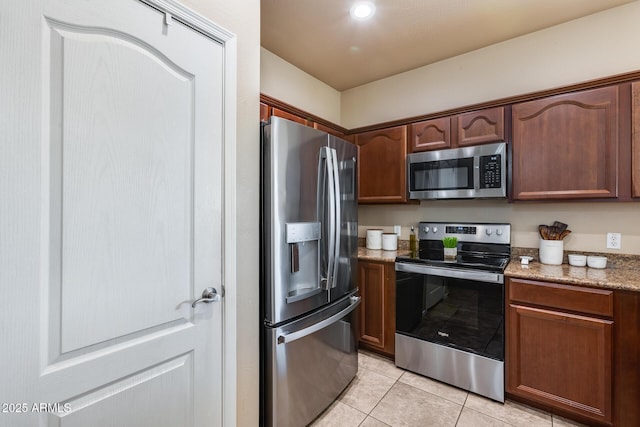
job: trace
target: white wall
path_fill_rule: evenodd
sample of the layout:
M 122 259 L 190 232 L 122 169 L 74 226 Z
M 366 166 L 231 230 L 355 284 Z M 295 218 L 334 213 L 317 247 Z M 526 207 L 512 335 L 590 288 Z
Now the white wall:
M 237 78 L 237 162 L 236 169 L 237 191 L 236 221 L 238 267 L 236 271 L 237 285 L 237 390 L 237 426 L 257 426 L 259 422 L 259 303 L 258 298 L 259 256 L 258 250 L 259 238 L 259 130 L 260 56 L 260 0 L 229 1 L 225 0 L 181 0 L 188 6 L 237 35 L 238 51 Z
M 572 84 L 640 69 L 640 57 L 637 53 L 640 45 L 640 0 L 632 3 L 520 37 L 342 92 L 342 125 L 348 129 L 431 113 L 502 98 Z
M 260 89 L 262 93 L 313 114 L 335 124 L 341 124 L 340 92 L 334 89 L 265 49 L 261 47 L 260 72 Z

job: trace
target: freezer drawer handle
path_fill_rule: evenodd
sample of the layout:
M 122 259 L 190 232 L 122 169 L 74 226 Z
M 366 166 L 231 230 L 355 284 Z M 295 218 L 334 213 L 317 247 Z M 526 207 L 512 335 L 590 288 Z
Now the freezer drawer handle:
M 278 336 L 277 341 L 278 344 L 286 344 L 307 336 L 333 324 L 354 310 L 360 303 L 361 297 L 354 296 L 350 297 L 351 303 L 348 307 L 336 314 L 328 318 L 309 327 L 293 333 Z

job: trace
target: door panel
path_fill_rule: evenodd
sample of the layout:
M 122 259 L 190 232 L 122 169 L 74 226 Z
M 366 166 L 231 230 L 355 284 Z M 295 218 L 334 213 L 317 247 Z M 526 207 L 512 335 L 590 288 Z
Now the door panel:
M 268 258 L 265 264 L 265 319 L 271 324 L 276 324 L 316 309 L 329 301 L 329 295 L 321 285 L 321 276 L 326 277 L 327 261 L 328 227 L 321 223 L 326 216 L 326 201 L 323 197 L 328 184 L 326 178 L 326 160 L 321 157 L 321 149 L 327 145 L 329 136 L 315 129 L 273 116 L 270 124 L 264 127 L 262 154 L 264 165 L 262 184 L 263 200 L 272 201 L 264 206 L 264 252 Z M 292 229 L 302 230 L 301 234 L 308 236 L 297 243 Z M 298 261 L 296 266 L 296 252 Z
M 340 242 L 339 257 L 337 265 L 337 280 L 334 287 L 330 291 L 330 299 L 335 301 L 357 287 L 357 218 L 358 213 L 357 204 L 357 146 L 343 141 L 334 137 L 330 137 L 329 145 L 336 150 L 339 170 L 340 203 L 341 207 L 338 222 L 340 229 Z
M 47 425 L 64 426 L 222 426 L 222 302 L 190 306 L 211 285 L 222 294 L 223 100 L 223 45 L 140 1 L 34 0 L 24 14 L 16 3 L 16 19 L 22 19 L 21 31 L 7 43 L 18 40 L 33 54 L 20 61 L 33 90 L 20 99 L 19 116 L 0 126 L 29 123 L 40 130 L 11 144 L 11 153 L 27 171 L 16 176 L 16 184 L 24 183 L 24 176 L 33 176 L 38 185 L 16 185 L 9 188 L 12 195 L 18 188 L 31 205 L 12 208 L 12 220 L 19 229 L 35 230 L 33 239 L 21 239 L 20 250 L 24 265 L 36 272 L 31 280 L 15 280 L 8 308 L 17 326 L 8 333 L 16 343 L 8 355 L 1 354 L 3 365 L 13 365 L 18 373 L 9 389 L 1 388 L 2 401 L 40 402 L 59 407 L 46 411 L 34 411 L 0 420 L 15 426 Z
M 513 199 L 518 200 L 568 199 L 611 198 L 618 197 L 617 175 L 619 143 L 619 95 L 617 85 L 578 92 L 563 94 L 517 104 L 512 106 L 513 137 Z
M 60 174 L 51 176 L 51 186 L 62 185 L 58 197 L 52 198 L 52 213 L 60 212 L 61 220 L 52 224 L 63 243 L 52 251 L 52 264 L 60 263 L 61 275 L 52 285 L 57 288 L 52 294 L 61 293 L 60 305 L 51 311 L 61 313 L 61 352 L 66 352 L 129 334 L 188 316 L 190 308 L 186 304 L 177 311 L 175 302 L 191 300 L 193 208 L 193 77 L 181 70 L 175 70 L 166 60 L 150 53 L 148 48 L 112 35 L 61 31 L 53 27 L 55 45 L 51 62 L 62 64 L 61 92 L 56 90 L 50 102 L 53 108 L 61 111 L 61 137 L 51 140 L 52 170 L 61 170 Z M 147 304 L 148 295 L 154 295 L 154 304 Z M 96 288 L 86 284 L 98 282 L 102 285 Z
M 193 401 L 193 386 L 190 372 L 193 368 L 193 354 L 188 354 L 153 367 L 112 384 L 107 385 L 68 402 L 70 408 L 80 408 L 67 415 L 49 414 L 49 424 L 64 427 L 84 427 L 95 424 L 96 420 L 109 419 L 110 425 L 127 426 L 160 425 L 171 425 L 176 426 L 193 425 L 193 415 L 189 404 Z M 171 392 L 158 395 L 157 389 L 167 389 L 170 387 Z M 158 407 L 165 408 L 159 412 Z
M 306 425 L 328 407 L 356 375 L 358 368 L 357 344 L 353 310 L 360 304 L 346 299 L 319 311 L 278 328 L 264 328 L 265 350 L 265 376 L 267 380 L 265 392 L 265 427 L 289 427 Z M 329 320 L 334 316 L 338 317 L 331 323 L 307 335 L 304 329 L 317 327 L 322 322 Z M 303 336 L 289 340 L 289 337 L 301 332 Z

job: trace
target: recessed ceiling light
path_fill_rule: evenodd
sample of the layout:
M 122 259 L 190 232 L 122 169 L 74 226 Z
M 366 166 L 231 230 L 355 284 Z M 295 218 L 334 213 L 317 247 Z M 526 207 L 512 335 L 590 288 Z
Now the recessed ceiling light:
M 358 1 L 353 4 L 350 10 L 350 14 L 353 19 L 360 20 L 365 20 L 371 18 L 375 13 L 375 6 L 372 2 L 368 1 Z

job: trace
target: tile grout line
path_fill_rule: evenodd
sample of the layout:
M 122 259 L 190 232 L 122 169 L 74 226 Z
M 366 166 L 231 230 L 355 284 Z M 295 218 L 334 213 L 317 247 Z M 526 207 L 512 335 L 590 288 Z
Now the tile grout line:
M 371 414 L 388 394 L 394 386 L 398 383 L 400 378 L 404 375 L 404 371 L 394 382 L 376 404 L 367 415 L 368 418 L 370 416 L 378 421 L 382 422 L 383 424 L 388 425 L 382 421 L 372 416 Z M 362 422 L 366 421 L 366 417 L 364 421 Z
M 469 396 L 469 392 L 467 392 L 467 393 L 461 407 L 460 413 L 459 413 L 455 423 L 454 426 L 457 426 L 460 421 L 460 419 L 465 408 L 466 403 Z
M 401 381 L 405 374 L 411 372 L 395 366 L 392 361 L 385 359 L 379 358 L 374 355 L 363 353 L 366 357 L 389 364 L 391 366 L 379 366 L 380 370 L 368 368 L 362 368 L 362 369 L 373 372 L 394 380 L 393 384 L 391 386 L 368 413 L 361 411 L 356 408 L 360 412 L 365 414 L 365 418 L 361 424 L 365 422 L 368 417 L 370 417 L 385 424 L 384 422 L 372 416 L 371 413 L 379 406 L 383 399 L 387 397 L 392 388 L 400 383 L 418 391 L 424 392 L 443 399 L 462 407 L 456 421 L 456 426 L 459 422 L 464 408 L 467 408 L 472 411 L 490 418 L 504 424 L 506 426 L 515 426 L 512 423 L 500 418 L 495 417 L 493 414 L 489 414 L 467 406 L 469 402 L 469 398 L 472 392 L 466 390 L 466 395 L 462 404 L 458 402 L 439 395 L 431 391 L 424 390 L 411 384 Z M 397 378 L 393 375 L 388 375 L 383 372 L 387 372 L 386 368 L 391 368 L 401 369 L 402 373 Z M 551 416 L 551 423 L 548 427 L 553 427 L 554 423 L 553 414 L 543 411 L 541 411 Z

